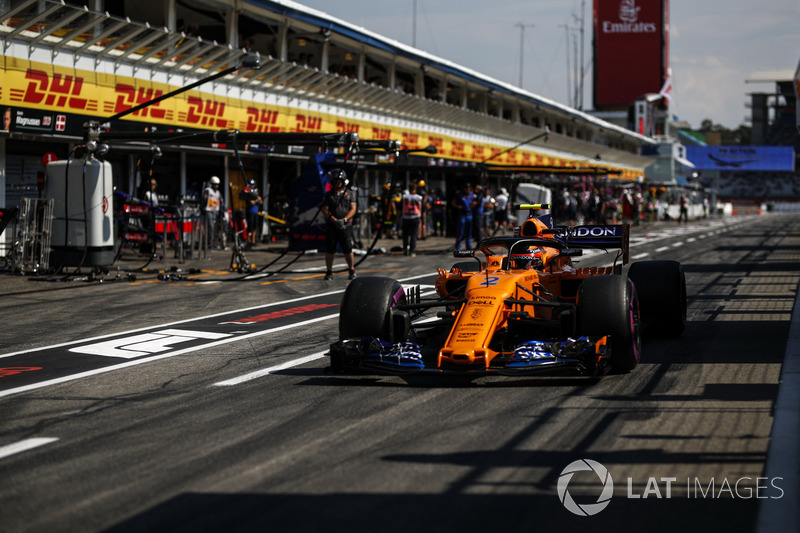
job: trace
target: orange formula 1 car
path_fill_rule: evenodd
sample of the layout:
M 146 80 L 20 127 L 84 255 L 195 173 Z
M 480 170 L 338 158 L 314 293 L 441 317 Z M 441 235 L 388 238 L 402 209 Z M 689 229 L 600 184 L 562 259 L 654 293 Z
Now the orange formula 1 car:
M 439 269 L 435 285 L 436 297 L 422 297 L 419 286 L 407 289 L 393 279 L 378 277 L 358 278 L 349 284 L 342 301 L 339 326 L 340 340 L 330 346 L 331 372 L 402 374 L 425 372 L 479 374 L 494 373 L 514 375 L 566 369 L 582 374 L 597 374 L 611 369 L 627 373 L 640 362 L 642 330 L 677 337 L 684 329 L 686 317 L 685 275 L 680 264 L 674 261 L 646 261 L 633 263 L 623 276 L 623 265 L 628 263 L 629 225 L 586 226 L 555 228 L 547 225 L 548 216 L 534 217 L 536 210 L 550 208 L 543 204 L 520 205 L 532 214 L 512 236 L 487 238 L 479 243 L 478 250 L 456 251 L 455 256 L 463 259 L 448 270 Z M 578 268 L 572 261 L 586 249 L 617 250 L 613 266 Z

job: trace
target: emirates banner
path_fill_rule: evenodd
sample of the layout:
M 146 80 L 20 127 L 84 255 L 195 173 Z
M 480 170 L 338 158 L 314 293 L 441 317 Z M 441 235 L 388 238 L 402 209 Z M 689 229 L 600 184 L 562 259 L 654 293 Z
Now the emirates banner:
M 594 0 L 594 108 L 598 110 L 613 109 L 627 109 L 635 100 L 648 93 L 658 93 L 665 81 L 668 68 L 668 0 Z

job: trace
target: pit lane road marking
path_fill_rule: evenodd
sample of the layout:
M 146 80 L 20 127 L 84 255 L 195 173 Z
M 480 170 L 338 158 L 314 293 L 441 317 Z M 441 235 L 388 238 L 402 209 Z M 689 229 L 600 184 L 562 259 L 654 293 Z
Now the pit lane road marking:
M 197 339 L 219 339 L 232 336 L 233 334 L 174 329 L 168 329 L 156 332 L 82 346 L 70 349 L 70 352 L 128 359 L 149 355 L 170 350 L 174 344 Z
M 163 326 L 171 326 L 213 319 L 217 317 L 227 316 L 236 313 L 245 313 L 250 311 L 294 303 L 311 299 L 324 297 L 337 294 L 344 292 L 344 290 L 337 290 L 324 293 L 299 297 L 293 299 L 231 311 L 227 311 L 201 317 L 187 319 L 163 324 Z M 30 353 L 80 344 L 109 338 L 110 337 L 119 337 L 136 333 L 143 331 L 150 331 L 154 329 L 153 325 L 124 332 L 115 333 L 93 337 L 91 338 L 35 348 L 4 354 L 0 354 L 0 359 Z
M 293 360 L 237 377 L 212 384 L 213 387 L 222 386 L 229 386 L 236 385 L 262 377 L 279 371 L 297 366 L 322 358 L 328 353 L 328 349 Z
M 298 302 L 343 293 L 343 289 L 320 294 L 311 295 L 280 302 L 169 323 L 162 326 L 173 326 L 162 330 L 151 327 L 142 328 L 126 332 L 101 336 L 49 346 L 0 355 L 0 359 L 20 355 L 32 354 L 59 348 L 69 347 L 68 351 L 83 355 L 99 355 L 103 357 L 130 359 L 126 361 L 26 384 L 0 391 L 0 398 L 93 376 L 113 371 L 201 350 L 294 328 L 300 328 L 318 322 L 338 317 L 338 313 L 321 316 L 294 323 L 290 323 L 262 330 L 245 333 L 241 330 L 228 333 L 218 333 L 174 328 L 179 324 L 195 323 L 206 320 Z M 402 283 L 433 276 L 429 273 L 398 280 Z M 189 345 L 175 349 L 171 345 L 185 342 Z
M 11 389 L 0 391 L 0 398 L 23 392 L 34 390 L 83 378 L 94 376 L 108 372 L 168 358 L 195 351 L 259 336 L 283 330 L 306 326 L 316 322 L 338 317 L 338 313 L 291 324 L 243 335 L 236 335 L 206 343 L 147 357 L 143 357 L 122 363 L 64 376 Z M 183 340 L 191 340 L 188 336 Z
M 1 459 L 39 447 L 57 441 L 57 438 L 31 438 L 0 447 L 0 459 Z

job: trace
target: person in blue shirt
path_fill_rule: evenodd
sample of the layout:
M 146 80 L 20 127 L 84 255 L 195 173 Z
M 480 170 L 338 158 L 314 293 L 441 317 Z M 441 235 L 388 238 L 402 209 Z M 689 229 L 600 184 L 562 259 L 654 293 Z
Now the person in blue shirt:
M 471 185 L 466 183 L 463 192 L 457 193 L 453 201 L 453 206 L 455 210 L 455 215 L 458 222 L 458 231 L 455 249 L 460 249 L 461 243 L 464 242 L 467 249 L 471 249 L 471 240 L 473 229 L 473 212 L 476 202 Z

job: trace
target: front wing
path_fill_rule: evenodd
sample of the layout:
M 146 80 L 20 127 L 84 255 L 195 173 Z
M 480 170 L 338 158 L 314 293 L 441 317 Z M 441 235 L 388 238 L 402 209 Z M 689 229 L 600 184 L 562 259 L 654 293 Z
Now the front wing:
M 422 346 L 410 341 L 391 343 L 375 338 L 367 338 L 342 340 L 332 344 L 329 354 L 331 358 L 331 373 L 371 373 L 391 375 L 405 375 L 423 373 L 432 373 L 456 375 L 527 375 L 566 370 L 592 375 L 605 370 L 610 352 L 610 336 L 570 338 L 559 341 L 543 341 L 531 340 L 520 344 L 511 352 L 495 358 L 490 366 L 478 368 L 465 365 L 463 369 L 451 365 L 446 369 L 438 368 L 435 363 L 424 356 Z

